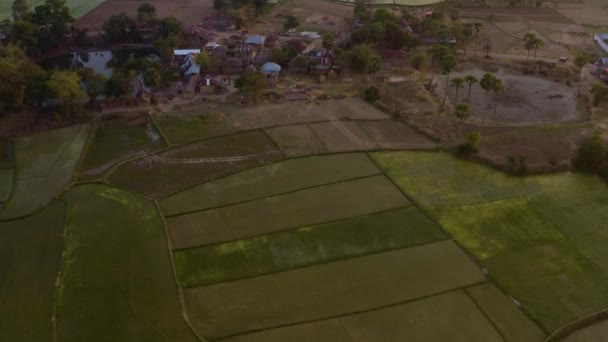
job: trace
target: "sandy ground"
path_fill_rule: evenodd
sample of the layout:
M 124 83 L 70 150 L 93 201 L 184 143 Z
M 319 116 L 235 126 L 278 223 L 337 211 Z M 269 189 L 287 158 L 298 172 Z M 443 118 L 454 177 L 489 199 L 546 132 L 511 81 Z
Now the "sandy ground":
M 495 122 L 501 124 L 559 123 L 579 120 L 576 108 L 576 85 L 571 86 L 537 77 L 510 73 L 500 69 L 495 75 L 503 81 L 505 91 L 496 96 L 492 93 L 488 94 L 486 103 L 485 92 L 477 85 L 473 85 L 469 104 L 471 108 L 471 119 L 481 122 L 485 116 L 485 123 L 494 123 L 493 104 L 498 103 L 496 113 Z M 477 68 L 451 73 L 450 78 L 463 77 L 469 74 L 481 79 L 485 71 Z M 439 81 L 437 89 L 438 95 L 444 97 L 446 79 L 443 75 Z M 468 90 L 466 86 L 459 90 L 459 102 L 466 99 Z M 449 86 L 448 93 L 449 100 L 454 104 L 455 88 Z

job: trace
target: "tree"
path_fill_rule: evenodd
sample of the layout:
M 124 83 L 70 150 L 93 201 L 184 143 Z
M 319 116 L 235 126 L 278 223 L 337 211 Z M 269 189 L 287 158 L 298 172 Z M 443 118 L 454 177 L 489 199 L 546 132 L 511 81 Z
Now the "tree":
M 96 74 L 92 68 L 86 68 L 80 72 L 81 80 L 87 94 L 90 102 L 94 102 L 100 94 L 102 94 L 105 88 L 107 80 L 108 80 L 106 76 L 102 74 L 97 73 Z
M 450 53 L 450 51 L 448 47 L 444 45 L 436 44 L 429 49 L 429 53 L 431 56 L 431 61 L 432 67 L 446 55 Z M 431 75 L 431 77 L 429 81 L 429 89 L 432 84 L 433 79 L 433 75 Z M 435 84 L 435 88 L 439 78 L 439 75 L 437 75 L 437 79 Z
M 497 100 L 498 93 L 504 91 L 504 85 L 501 79 L 497 78 L 495 78 L 492 86 L 492 90 L 494 93 L 494 107 L 493 122 L 496 123 Z
M 467 47 L 470 42 L 470 39 L 473 37 L 474 27 L 472 23 L 465 23 L 463 26 L 462 37 L 464 41 L 463 44 L 464 50 L 464 54 L 466 57 L 467 53 Z
M 373 86 L 367 88 L 364 92 L 364 100 L 370 103 L 374 103 L 377 102 L 380 98 L 380 93 L 379 89 Z
M 27 21 L 16 21 L 13 25 L 10 34 L 11 41 L 15 42 L 25 49 L 27 53 L 30 57 L 35 57 L 39 55 L 40 51 L 38 46 L 39 42 L 39 30 L 38 26 L 31 22 Z
M 131 76 L 124 72 L 120 70 L 115 70 L 112 75 L 112 76 L 106 83 L 105 87 L 104 92 L 107 97 L 112 97 L 117 98 L 124 97 L 133 93 L 133 80 Z
M 450 81 L 451 86 L 452 86 L 456 88 L 455 94 L 455 98 L 454 103 L 457 104 L 458 102 L 458 93 L 460 88 L 464 87 L 465 80 L 462 78 L 455 78 Z
M 605 142 L 603 140 L 600 135 L 594 135 L 592 138 L 582 143 L 578 149 L 574 161 L 575 167 L 579 170 L 587 172 L 597 172 L 604 171 L 608 165 L 608 149 Z
M 428 55 L 424 53 L 419 52 L 412 55 L 411 60 L 411 66 L 415 69 L 422 72 L 427 66 L 428 62 Z
M 472 85 L 478 82 L 478 80 L 475 76 L 471 75 L 467 75 L 466 77 L 465 75 L 464 81 L 467 83 L 468 87 L 467 101 L 470 101 L 470 97 L 471 89 Z
M 165 18 L 159 21 L 155 34 L 156 34 L 156 39 L 167 39 L 172 36 L 175 37 L 180 38 L 182 33 L 182 23 L 177 19 L 173 17 Z
M 470 108 L 467 104 L 461 103 L 463 104 L 459 104 L 455 107 L 454 114 L 461 122 L 463 122 L 470 117 Z
M 371 73 L 379 71 L 381 67 L 381 57 L 375 52 L 371 46 L 367 45 L 357 45 L 350 51 L 349 56 L 349 63 L 351 67 L 357 71 L 364 73 Z
M 598 106 L 608 102 L 608 87 L 601 83 L 594 83 L 591 87 L 590 92 L 593 96 L 593 104 L 594 106 Z
M 578 69 L 579 69 L 577 87 L 578 95 L 580 98 L 580 87 L 582 71 L 583 67 L 590 62 L 590 58 L 589 55 L 581 51 L 577 52 L 575 57 L 574 62 Z
M 444 99 L 443 98 L 442 107 L 443 107 L 447 99 L 449 83 L 450 81 L 450 74 L 454 69 L 456 66 L 456 59 L 451 53 L 444 56 L 443 57 L 440 62 L 441 64 L 442 70 L 446 75 L 446 83 Z
M 473 152 L 477 151 L 478 146 L 481 141 L 481 134 L 478 132 L 472 132 L 467 135 L 466 139 L 466 143 L 469 148 L 471 152 Z
M 145 3 L 138 7 L 137 12 L 137 21 L 143 25 L 147 26 L 149 25 L 157 19 L 156 7 L 152 4 L 148 3 Z
M 299 26 L 299 21 L 296 17 L 292 15 L 288 15 L 286 18 L 286 22 L 284 24 L 284 29 L 287 30 L 294 29 Z
M 67 119 L 70 119 L 74 109 L 85 101 L 87 97 L 84 91 L 80 87 L 80 77 L 76 72 L 66 71 L 54 71 L 47 83 L 47 85 L 50 91 L 55 97 L 58 100 L 63 104 L 65 114 Z
M 485 73 L 487 74 L 484 74 L 480 82 L 479 81 L 480 86 L 485 92 L 485 96 L 484 101 L 487 108 L 487 97 L 488 93 L 494 89 L 494 85 L 496 81 L 496 80 L 495 76 L 489 73 Z M 482 117 L 482 125 L 484 124 L 485 120 L 485 112 L 484 110 L 484 114 Z
M 44 97 L 45 85 L 47 74 L 44 70 L 30 60 L 20 46 L 14 44 L 10 44 L 0 48 L 0 105 L 6 109 L 18 107 L 25 103 L 35 104 L 41 102 Z
M 258 99 L 261 88 L 259 82 L 266 78 L 262 73 L 256 72 L 248 72 L 236 79 L 234 84 L 236 88 L 240 90 L 245 96 L 254 101 Z
M 109 41 L 114 43 L 133 42 L 139 41 L 141 38 L 136 22 L 125 13 L 121 13 L 117 15 L 112 15 L 103 25 L 103 29 L 106 36 Z
M 542 46 L 544 44 L 542 40 L 537 37 L 534 33 L 526 33 L 524 36 L 524 47 L 527 51 L 528 49 L 527 58 L 527 63 L 529 63 L 530 50 L 534 49 L 534 61 L 536 58 L 536 53 L 538 48 Z
M 13 20 L 16 21 L 24 20 L 28 20 L 31 15 L 29 11 L 29 5 L 27 1 L 28 0 L 14 0 L 13 4 L 12 5 L 12 10 Z
M 478 22 L 474 22 L 476 23 L 473 23 L 473 28 L 475 32 L 475 43 L 474 56 L 477 56 L 477 52 L 479 35 L 480 32 L 483 28 L 483 24 Z
M 390 47 L 390 48 L 395 50 L 399 50 L 406 46 L 409 42 L 410 38 L 409 34 L 397 23 L 393 22 L 389 22 L 385 24 L 385 39 Z
M 44 50 L 66 41 L 67 35 L 70 31 L 70 25 L 74 20 L 64 0 L 45 0 L 44 4 L 35 7 L 35 10 L 32 17 L 34 23 L 38 25 L 40 32 L 40 47 Z
M 161 82 L 161 75 L 158 69 L 153 67 L 148 67 L 150 68 L 147 68 L 143 75 L 143 84 L 151 89 L 151 93 L 152 101 L 154 101 L 155 90 L 160 86 Z
M 213 4 L 213 8 L 216 10 L 222 10 L 226 8 L 227 6 L 226 0 L 214 0 Z
M 325 32 L 322 37 L 322 44 L 323 48 L 328 49 L 332 49 L 335 43 L 335 39 L 334 35 L 330 32 Z
M 211 70 L 213 65 L 212 66 L 212 61 L 207 51 L 202 51 L 201 53 L 196 56 L 196 62 L 200 67 L 200 71 L 203 72 L 203 71 L 207 72 Z

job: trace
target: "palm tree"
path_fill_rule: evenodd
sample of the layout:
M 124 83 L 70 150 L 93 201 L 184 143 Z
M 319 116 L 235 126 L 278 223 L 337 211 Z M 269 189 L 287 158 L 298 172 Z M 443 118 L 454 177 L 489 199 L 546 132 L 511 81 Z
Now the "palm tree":
M 431 61 L 432 67 L 435 67 L 436 62 L 441 60 L 445 55 L 450 53 L 449 48 L 443 45 L 435 44 L 429 49 L 429 53 L 432 57 Z M 429 82 L 429 88 L 431 87 L 433 79 L 433 75 L 432 73 Z M 438 74 L 436 83 L 439 79 L 439 75 Z M 435 86 L 436 88 L 436 84 L 435 82 Z
M 473 36 L 474 26 L 472 23 L 465 23 L 463 27 L 463 36 L 465 40 L 464 45 L 464 54 L 466 57 L 467 53 L 467 46 L 470 41 L 470 38 Z
M 468 76 L 465 76 L 464 80 L 468 85 L 468 90 L 467 101 L 470 101 L 470 98 L 471 88 L 473 84 L 478 82 L 478 80 L 475 76 L 471 75 L 466 75 Z
M 494 89 L 494 85 L 497 79 L 496 78 L 493 74 L 487 73 L 485 74 L 484 74 L 480 82 L 479 81 L 480 86 L 485 92 L 485 96 L 484 101 L 486 105 L 486 109 L 487 107 L 487 97 L 489 92 Z M 484 110 L 484 114 L 482 117 L 482 125 L 484 124 L 485 120 L 485 112 Z
M 497 101 L 496 96 L 497 98 L 498 93 L 504 91 L 504 85 L 501 79 L 497 78 L 495 78 L 494 83 L 492 87 L 492 91 L 494 92 L 494 101 L 495 99 L 494 109 L 493 120 L 495 124 L 496 122 L 496 117 Z
M 442 107 L 443 107 L 446 101 L 447 97 L 450 78 L 450 74 L 454 69 L 456 65 L 456 60 L 454 56 L 450 53 L 443 56 L 443 57 L 440 62 L 441 62 L 442 70 L 447 76 L 446 81 L 446 85 L 444 98 L 442 103 Z
M 582 52 L 578 52 L 576 55 L 574 62 L 577 67 L 578 67 L 579 71 L 577 87 L 578 87 L 578 97 L 580 97 L 580 87 L 582 70 L 585 65 L 589 63 L 590 59 L 589 57 L 586 53 Z
M 524 47 L 527 51 L 528 49 L 527 58 L 527 64 L 529 61 L 529 57 L 531 48 L 532 50 L 533 48 L 535 52 L 534 55 L 534 60 L 536 60 L 537 49 L 543 46 L 544 42 L 533 33 L 526 33 L 524 37 Z
M 475 43 L 474 56 L 477 56 L 477 49 L 478 43 L 479 33 L 483 28 L 483 24 L 478 22 L 473 23 L 473 25 L 475 32 Z
M 460 88 L 464 87 L 465 80 L 463 78 L 459 78 L 459 77 L 451 80 L 450 85 L 456 88 L 454 104 L 457 104 L 458 102 L 458 93 Z

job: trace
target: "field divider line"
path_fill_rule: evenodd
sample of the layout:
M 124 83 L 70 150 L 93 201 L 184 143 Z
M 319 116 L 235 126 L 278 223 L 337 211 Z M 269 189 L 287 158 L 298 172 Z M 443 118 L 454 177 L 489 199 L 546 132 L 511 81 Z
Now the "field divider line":
M 170 214 L 164 215 L 168 218 L 172 218 L 175 217 L 188 215 L 201 212 L 224 208 L 232 206 L 265 199 L 268 198 L 287 195 L 289 194 L 312 189 L 344 183 L 381 176 L 382 176 L 381 172 L 376 173 L 352 178 L 347 178 L 333 182 L 320 184 L 294 189 L 287 191 L 264 196 L 257 197 L 250 199 L 229 203 L 193 210 L 174 214 Z M 268 163 L 263 165 L 269 165 Z
M 57 329 L 57 307 L 63 280 L 63 277 L 67 261 L 66 258 L 69 256 L 66 254 L 66 250 L 68 241 L 67 237 L 69 224 L 69 216 L 70 210 L 69 205 L 66 200 L 60 199 L 56 199 L 63 204 L 65 210 L 64 215 L 63 238 L 63 242 L 62 247 L 63 247 L 61 260 L 57 275 L 56 275 L 54 296 L 53 297 L 53 301 L 51 321 L 52 327 L 52 342 L 58 342 Z
M 148 116 L 149 116 L 151 121 L 165 141 L 167 146 L 177 146 L 174 144 L 170 142 L 172 141 L 170 141 L 161 127 L 154 116 L 149 110 L 148 112 Z
M 378 306 L 366 309 L 358 310 L 336 315 L 329 316 L 313 319 L 300 321 L 263 328 L 254 329 L 247 331 L 232 334 L 218 337 L 214 339 L 214 342 L 221 341 L 231 338 L 250 334 L 260 332 L 273 330 L 281 328 L 296 326 L 306 324 L 316 323 L 339 318 L 378 311 L 385 309 L 407 304 L 454 292 L 463 291 L 468 287 L 476 286 L 487 283 L 487 280 L 478 282 L 453 288 L 416 298 Z
M 241 238 L 220 241 L 206 244 L 189 247 L 179 248 L 174 251 L 179 251 L 204 247 L 223 244 L 225 243 L 234 242 L 246 239 L 264 236 L 266 235 L 294 230 L 305 227 L 321 225 L 325 224 L 334 223 L 345 220 L 350 219 L 358 218 L 371 215 L 378 214 L 390 211 L 395 210 L 413 207 L 415 205 L 410 204 L 404 205 L 380 210 L 367 213 L 335 219 L 301 226 L 297 226 L 293 227 L 283 228 L 272 232 L 252 235 Z
M 184 320 L 190 328 L 199 341 L 204 342 L 208 342 L 205 338 L 199 335 L 198 333 L 193 327 L 189 318 L 186 308 L 185 300 L 179 283 L 175 265 L 173 252 L 172 241 L 168 230 L 168 226 L 160 208 L 160 206 L 157 200 L 153 200 L 154 205 L 156 209 L 157 213 L 161 220 L 167 243 L 168 250 L 170 261 L 173 277 L 175 283 L 180 304 L 181 308 L 182 316 Z
M 76 164 L 75 170 L 73 174 L 72 181 L 73 183 L 77 181 L 79 176 L 79 171 L 83 165 L 90 148 L 94 143 L 98 127 L 97 123 L 92 123 L 88 134 L 87 139 L 83 147 L 77 163 Z
M 284 273 L 291 271 L 312 267 L 338 262 L 355 259 L 386 253 L 395 252 L 397 251 L 426 246 L 441 242 L 450 241 L 448 237 L 428 242 L 424 242 L 401 247 L 389 248 L 377 251 L 373 251 L 357 255 L 345 256 L 326 260 L 283 269 L 275 270 L 277 271 L 266 272 L 239 278 L 217 281 L 194 286 L 184 286 L 184 288 L 191 289 L 201 288 L 218 284 L 224 284 L 243 280 Z M 265 235 L 268 235 L 285 232 L 287 231 L 281 231 Z M 192 247 L 187 249 L 205 247 L 207 246 L 201 246 L 199 247 Z M 177 251 L 183 251 L 181 250 L 174 250 Z
M 486 312 L 473 297 L 469 292 L 470 287 L 466 287 L 463 291 L 465 294 L 472 302 L 480 312 L 482 315 L 490 324 L 494 329 L 500 336 L 504 342 L 509 342 L 502 332 L 499 330 L 497 326 L 491 318 Z

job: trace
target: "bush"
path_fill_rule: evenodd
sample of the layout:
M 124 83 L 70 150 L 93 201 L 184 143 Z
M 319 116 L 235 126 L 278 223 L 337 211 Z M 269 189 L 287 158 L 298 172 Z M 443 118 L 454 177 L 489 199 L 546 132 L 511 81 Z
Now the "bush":
M 470 132 L 466 137 L 466 142 L 458 147 L 458 152 L 461 154 L 465 154 L 476 153 L 478 150 L 478 144 L 480 143 L 481 139 L 481 134 L 478 132 Z
M 364 100 L 370 103 L 374 103 L 377 102 L 380 98 L 380 93 L 379 89 L 373 86 L 371 86 L 364 91 Z
M 596 135 L 589 140 L 582 143 L 577 152 L 574 161 L 575 168 L 581 171 L 598 173 L 600 174 L 605 173 L 608 168 L 608 150 L 605 143 L 599 135 Z

